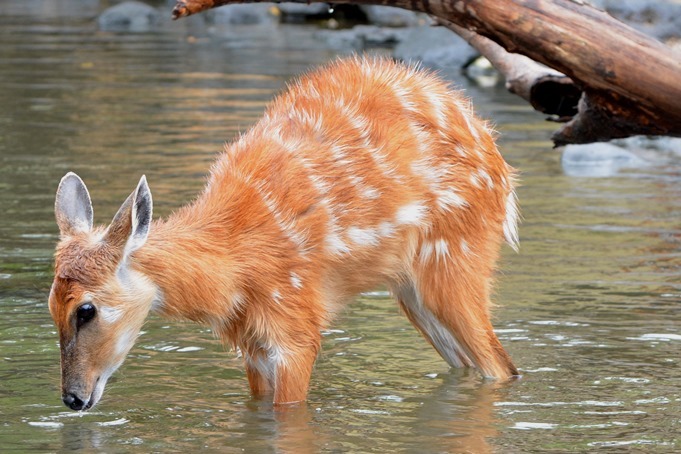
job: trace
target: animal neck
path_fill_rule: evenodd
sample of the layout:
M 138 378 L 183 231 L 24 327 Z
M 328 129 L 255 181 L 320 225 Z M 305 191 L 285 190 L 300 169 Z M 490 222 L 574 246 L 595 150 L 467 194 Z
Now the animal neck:
M 215 239 L 216 235 L 209 227 L 192 220 L 189 209 L 164 221 L 156 221 L 152 225 L 146 244 L 133 254 L 131 267 L 145 275 L 158 287 L 160 299 L 153 309 L 161 315 L 177 319 L 185 319 L 213 325 L 220 321 L 226 322 L 231 316 L 232 304 L 224 304 L 230 301 L 237 292 L 235 274 L 231 269 L 230 250 L 226 243 L 216 244 Z

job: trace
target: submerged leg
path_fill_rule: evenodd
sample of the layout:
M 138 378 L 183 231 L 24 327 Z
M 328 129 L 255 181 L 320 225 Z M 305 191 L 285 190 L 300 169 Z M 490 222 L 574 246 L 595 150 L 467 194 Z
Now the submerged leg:
M 272 393 L 273 388 L 270 382 L 271 378 L 268 378 L 267 369 L 268 367 L 264 358 L 258 357 L 255 358 L 247 356 L 245 358 L 245 364 L 246 372 L 251 392 L 254 397 L 259 398 Z
M 276 359 L 276 374 L 274 390 L 274 404 L 277 405 L 294 403 L 306 400 L 311 375 L 312 371 L 319 347 L 319 339 L 316 339 L 315 344 L 295 352 L 286 352 Z

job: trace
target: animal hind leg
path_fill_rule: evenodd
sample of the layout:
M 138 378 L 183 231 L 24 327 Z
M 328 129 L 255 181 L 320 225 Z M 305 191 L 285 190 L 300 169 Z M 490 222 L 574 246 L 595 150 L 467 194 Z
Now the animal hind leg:
M 431 314 L 440 323 L 424 326 L 431 337 L 437 337 L 440 327 L 445 327 L 444 332 L 452 336 L 459 351 L 458 355 L 468 359 L 486 378 L 506 378 L 519 373 L 494 332 L 490 319 L 489 309 L 490 303 L 489 293 L 491 266 L 485 267 L 478 257 L 478 264 L 471 258 L 467 261 L 442 256 L 440 260 L 432 256 L 430 261 L 422 261 L 417 264 L 414 277 L 417 298 L 410 312 Z
M 398 285 L 395 285 L 392 289 L 393 295 L 397 298 L 402 310 L 408 319 L 451 367 L 470 367 L 472 363 L 447 327 L 443 325 L 423 303 L 412 282 L 404 282 Z
M 245 367 L 250 388 L 253 396 L 257 398 L 260 398 L 273 392 L 273 387 L 271 382 L 271 378 L 267 378 L 267 372 L 262 368 L 266 367 L 265 360 L 262 358 L 252 358 L 248 356 L 245 356 Z
M 306 400 L 311 374 L 319 347 L 318 339 L 317 342 L 308 347 L 295 352 L 291 352 L 281 358 L 278 358 L 274 390 L 274 404 L 277 405 L 297 403 Z

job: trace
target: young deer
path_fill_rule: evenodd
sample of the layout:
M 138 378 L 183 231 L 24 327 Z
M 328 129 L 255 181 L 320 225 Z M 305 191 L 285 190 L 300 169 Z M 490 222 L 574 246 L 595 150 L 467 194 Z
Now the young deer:
M 385 283 L 391 290 L 407 317 L 452 367 L 476 366 L 484 377 L 506 378 L 518 372 L 494 333 L 489 316 L 491 284 L 502 238 L 516 248 L 518 213 L 513 185 L 514 170 L 504 162 L 485 123 L 474 116 L 466 99 L 430 73 L 382 59 L 343 59 L 301 78 L 273 101 L 260 122 L 228 147 L 213 166 L 207 185 L 196 200 L 165 219 L 152 221 L 152 196 L 144 176 L 107 227 L 94 227 L 90 196 L 82 180 L 72 172 L 63 177 L 56 195 L 56 219 L 62 236 L 56 250 L 54 281 L 48 304 L 60 334 L 63 402 L 73 410 L 87 410 L 99 401 L 108 378 L 122 364 L 149 312 L 209 324 L 217 335 L 242 351 L 251 392 L 258 397 L 272 392 L 275 405 L 305 400 L 313 365 L 320 348 L 320 333 L 352 296 Z

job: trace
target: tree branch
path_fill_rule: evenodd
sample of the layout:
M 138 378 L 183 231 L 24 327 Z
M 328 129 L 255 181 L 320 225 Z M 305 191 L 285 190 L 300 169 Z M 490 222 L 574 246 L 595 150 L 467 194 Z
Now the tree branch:
M 437 19 L 437 23 L 450 29 L 464 39 L 490 62 L 506 79 L 506 88 L 512 93 L 516 94 L 530 103 L 534 109 L 540 112 L 555 115 L 559 118 L 572 117 L 577 113 L 577 105 L 581 95 L 581 91 L 570 78 L 561 73 L 536 62 L 522 55 L 510 53 L 493 41 L 476 33 L 443 19 Z
M 486 37 L 509 52 L 520 53 L 565 75 L 573 84 L 558 75 L 547 73 L 547 82 L 580 88 L 583 93 L 578 110 L 572 119 L 553 136 L 555 144 L 584 143 L 641 134 L 681 136 L 681 58 L 665 45 L 631 28 L 608 15 L 578 0 L 334 0 L 335 4 L 376 4 L 394 6 L 430 14 L 441 20 L 450 28 L 456 27 Z M 537 96 L 530 93 L 533 85 L 527 81 L 537 74 L 537 68 L 514 57 L 503 56 L 488 43 L 473 44 L 487 48 L 484 52 L 508 76 L 510 88 L 535 105 Z M 177 18 L 230 3 L 260 2 L 264 0 L 178 0 L 172 15 Z M 549 112 L 542 104 L 537 110 Z M 479 41 L 467 32 L 472 42 Z M 292 0 L 299 4 L 309 0 Z

